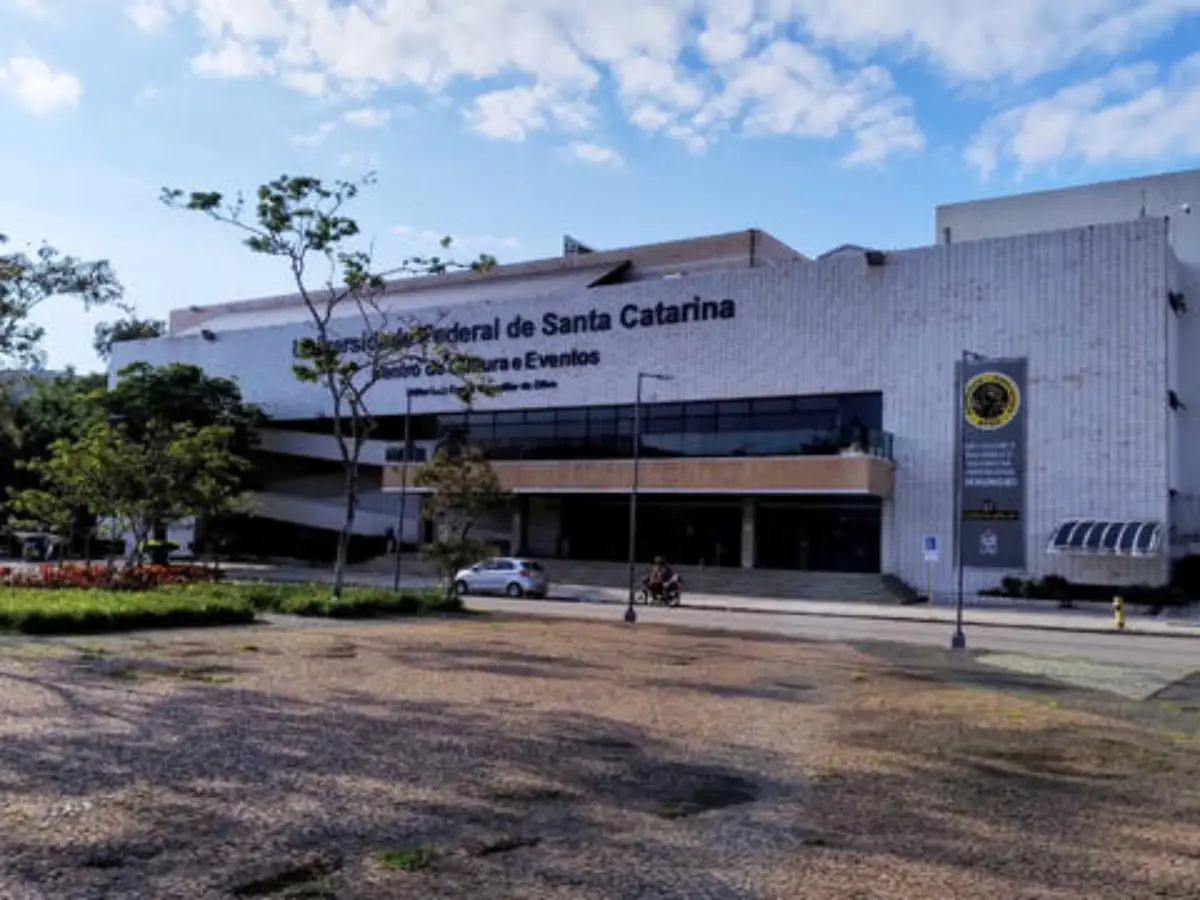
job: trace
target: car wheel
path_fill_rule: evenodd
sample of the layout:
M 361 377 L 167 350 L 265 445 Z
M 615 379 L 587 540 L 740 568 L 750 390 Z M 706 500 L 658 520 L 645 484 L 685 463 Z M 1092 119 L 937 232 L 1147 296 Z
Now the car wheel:
M 523 597 L 524 593 L 520 585 L 514 582 L 514 583 L 509 584 L 506 590 L 506 595 L 511 598 L 519 598 Z
M 467 583 L 463 580 L 459 580 L 454 584 L 455 593 L 459 596 L 465 596 L 470 592 Z

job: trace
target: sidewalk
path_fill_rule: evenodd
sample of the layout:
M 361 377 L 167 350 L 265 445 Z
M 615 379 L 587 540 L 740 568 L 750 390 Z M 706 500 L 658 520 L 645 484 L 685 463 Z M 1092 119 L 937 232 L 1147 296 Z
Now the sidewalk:
M 971 627 L 993 627 L 1086 633 L 1123 634 L 1200 638 L 1200 619 L 1166 613 L 1156 617 L 1130 613 L 1124 631 L 1116 629 L 1111 614 L 1085 610 L 1065 610 L 1026 604 L 1009 608 L 982 608 L 967 606 L 964 612 L 964 624 Z M 901 605 L 794 599 L 752 598 L 686 593 L 683 608 L 718 611 L 880 620 L 886 621 L 954 624 L 956 613 L 954 606 L 943 603 L 932 605 Z M 231 564 L 225 568 L 233 577 L 281 581 L 315 581 L 327 577 L 324 569 L 261 565 Z M 563 584 L 554 586 L 549 601 L 584 603 L 624 604 L 628 600 L 624 588 Z M 392 577 L 383 573 L 351 571 L 347 575 L 347 583 L 364 586 L 391 587 Z M 406 588 L 425 589 L 438 586 L 435 579 L 413 575 L 402 578 Z

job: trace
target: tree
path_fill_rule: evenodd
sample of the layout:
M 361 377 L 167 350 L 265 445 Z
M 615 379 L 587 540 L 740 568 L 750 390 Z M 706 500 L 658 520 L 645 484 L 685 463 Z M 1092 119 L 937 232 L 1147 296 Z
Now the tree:
M 331 589 L 332 599 L 339 600 L 343 590 L 347 557 L 359 500 L 359 464 L 363 446 L 376 427 L 369 402 L 372 389 L 399 367 L 415 364 L 455 378 L 454 390 L 466 405 L 484 385 L 474 358 L 439 340 L 432 325 L 388 311 L 379 302 L 387 289 L 386 276 L 439 275 L 458 268 L 489 272 L 496 260 L 486 254 L 467 266 L 438 256 L 408 258 L 387 272 L 376 272 L 370 251 L 348 249 L 361 232 L 358 223 L 343 212 L 358 196 L 360 187 L 374 183 L 371 175 L 357 183 L 338 181 L 328 185 L 318 178 L 284 176 L 258 187 L 251 213 L 240 195 L 229 201 L 220 193 L 164 189 L 162 199 L 168 206 L 198 212 L 240 231 L 250 251 L 283 260 L 304 306 L 314 335 L 300 342 L 293 374 L 300 381 L 323 386 L 328 398 L 331 425 L 344 472 L 344 516 L 338 539 Z M 375 337 L 353 352 L 341 348 L 336 337 L 367 332 Z M 442 241 L 443 250 L 451 246 L 449 237 Z M 317 267 L 325 274 L 313 278 Z
M 159 523 L 196 515 L 225 513 L 236 507 L 242 494 L 241 478 L 250 463 L 229 450 L 235 432 L 228 426 L 197 427 L 189 423 L 170 423 L 157 420 L 145 429 L 140 439 L 134 439 L 125 426 L 95 421 L 78 440 L 56 440 L 47 458 L 26 464 L 39 478 L 39 486 L 14 493 L 10 506 L 16 511 L 51 519 L 47 524 L 64 527 L 72 510 L 85 510 L 89 517 L 114 521 L 121 533 L 132 534 L 135 543 L 134 564 L 141 563 L 145 549 Z
M 46 457 L 53 443 L 60 438 L 76 439 L 81 436 L 88 422 L 95 414 L 95 405 L 91 398 L 96 391 L 102 391 L 105 383 L 104 375 L 78 375 L 70 370 L 61 375 L 42 379 L 25 379 L 19 392 L 0 386 L 0 405 L 7 408 L 0 412 L 0 500 L 12 492 L 34 487 L 38 478 L 21 463 Z
M 441 447 L 414 475 L 414 486 L 427 490 L 422 505 L 422 515 L 436 525 L 436 539 L 425 547 L 424 552 L 441 574 L 447 595 L 454 591 L 453 577 L 460 570 L 490 553 L 487 543 L 472 539 L 471 532 L 482 515 L 508 502 L 509 494 L 499 480 L 487 459 L 477 447 L 468 445 L 454 451 Z
M 260 408 L 244 401 L 238 383 L 230 379 L 207 376 L 199 366 L 178 363 L 157 367 L 138 361 L 121 369 L 112 390 L 98 390 L 88 399 L 94 410 L 105 419 L 122 423 L 133 439 L 140 440 L 159 422 L 188 423 L 198 428 L 224 426 L 232 429 L 230 450 L 245 456 L 254 446 L 256 430 L 267 420 Z
M 60 439 L 52 443 L 48 457 L 18 462 L 18 466 L 33 475 L 35 487 L 9 488 L 11 512 L 39 531 L 44 530 L 65 538 L 69 546 L 82 530 L 86 556 L 90 557 L 90 545 L 95 523 L 95 509 L 99 504 L 105 479 L 98 478 L 95 459 L 89 455 L 85 447 L 68 439 Z
M 99 358 L 105 362 L 110 360 L 114 345 L 121 342 L 162 337 L 167 332 L 167 324 L 164 320 L 144 319 L 131 315 L 109 323 L 100 323 L 95 326 L 94 332 L 93 347 Z
M 5 252 L 7 238 L 0 233 L 0 369 L 39 366 L 45 359 L 39 348 L 45 329 L 30 321 L 32 314 L 46 301 L 56 296 L 73 295 L 81 299 L 86 310 L 110 304 L 124 310 L 122 287 L 107 261 L 85 261 L 61 254 L 50 245 L 43 245 L 31 256 L 22 252 Z

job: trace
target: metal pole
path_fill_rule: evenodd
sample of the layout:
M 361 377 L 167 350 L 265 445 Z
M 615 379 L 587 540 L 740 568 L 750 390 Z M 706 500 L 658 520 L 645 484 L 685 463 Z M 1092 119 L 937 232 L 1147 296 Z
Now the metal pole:
M 640 449 L 640 408 L 644 373 L 638 372 L 634 409 L 633 432 L 633 469 L 629 511 L 628 576 L 628 603 L 624 621 L 630 623 L 636 622 L 636 613 L 634 608 L 635 586 L 637 506 L 637 496 L 639 484 Z
M 398 593 L 400 588 L 401 580 L 403 535 L 406 510 L 408 471 L 410 456 L 410 445 L 412 402 L 412 393 L 410 389 L 406 393 L 406 409 L 404 423 L 402 459 L 402 480 L 398 507 L 396 537 L 396 552 L 393 577 L 393 590 Z
M 957 380 L 956 401 L 956 431 L 958 446 L 958 463 L 955 481 L 956 537 L 956 625 L 951 644 L 951 649 L 956 650 L 966 649 L 966 640 L 963 626 L 964 606 L 964 561 L 963 544 L 964 504 L 963 485 L 966 467 L 965 432 L 965 392 L 967 367 L 971 354 L 964 350 L 961 355 L 959 376 Z

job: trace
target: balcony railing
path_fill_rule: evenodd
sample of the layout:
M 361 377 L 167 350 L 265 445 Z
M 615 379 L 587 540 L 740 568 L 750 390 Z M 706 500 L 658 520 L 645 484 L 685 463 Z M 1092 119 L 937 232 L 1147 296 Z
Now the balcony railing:
M 646 458 L 762 457 L 783 456 L 837 456 L 857 453 L 868 457 L 893 460 L 893 435 L 883 430 L 857 428 L 853 429 L 808 429 L 711 433 L 656 432 L 642 434 L 641 457 Z M 557 436 L 512 438 L 481 438 L 473 441 L 490 460 L 504 461 L 604 460 L 632 458 L 633 452 L 632 435 Z M 387 449 L 387 461 L 400 462 L 403 458 L 403 445 L 393 445 Z M 423 448 L 413 446 L 409 459 L 414 462 L 423 461 Z M 465 440 L 463 435 L 450 435 L 443 439 L 445 443 Z

